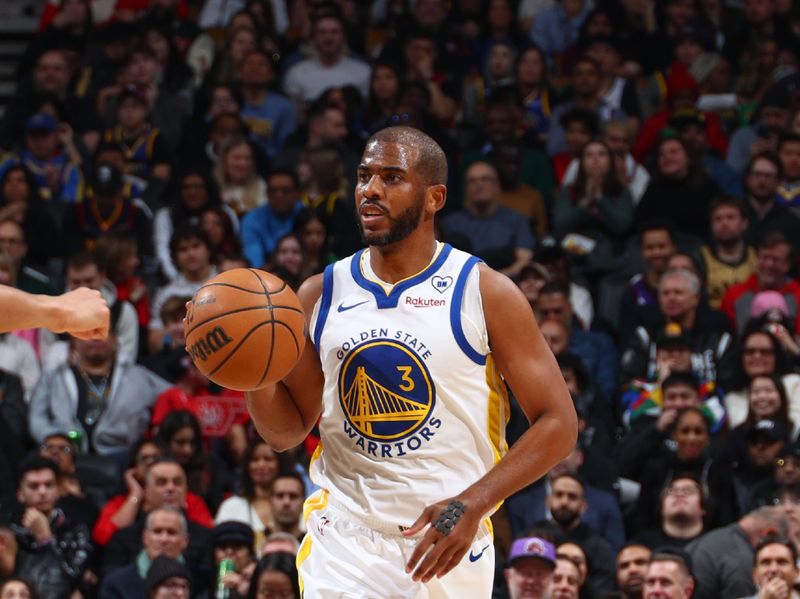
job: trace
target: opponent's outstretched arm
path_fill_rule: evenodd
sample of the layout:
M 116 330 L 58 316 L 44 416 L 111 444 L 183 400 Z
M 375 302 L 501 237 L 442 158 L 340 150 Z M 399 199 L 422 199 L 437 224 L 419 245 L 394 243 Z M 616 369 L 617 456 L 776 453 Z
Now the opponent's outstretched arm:
M 306 339 L 305 347 L 297 366 L 281 381 L 246 393 L 246 403 L 256 429 L 265 441 L 277 451 L 284 451 L 299 445 L 314 426 L 322 410 L 322 395 L 324 378 L 316 348 L 310 339 Z M 297 292 L 304 310 L 309 328 L 314 306 L 322 293 L 322 275 L 317 275 L 306 280 Z
M 30 294 L 8 286 L 0 285 L 0 333 L 16 330 L 35 328 L 46 328 L 57 333 L 66 332 L 83 339 L 101 339 L 107 337 L 109 329 L 110 312 L 106 302 L 98 291 L 85 288 L 80 288 L 58 296 Z
M 499 370 L 504 376 L 530 423 L 530 427 L 502 459 L 483 477 L 458 495 L 427 507 L 419 518 L 405 534 L 410 537 L 422 530 L 429 522 L 432 526 L 418 544 L 407 565 L 415 580 L 427 581 L 434 576 L 442 576 L 456 566 L 469 548 L 483 518 L 498 503 L 545 474 L 574 448 L 577 435 L 577 419 L 574 406 L 556 361 L 542 336 L 526 298 L 510 279 L 480 264 L 480 287 L 492 354 Z M 446 534 L 436 529 L 447 530 L 442 520 L 455 516 L 451 531 Z M 427 555 L 417 567 L 427 550 Z

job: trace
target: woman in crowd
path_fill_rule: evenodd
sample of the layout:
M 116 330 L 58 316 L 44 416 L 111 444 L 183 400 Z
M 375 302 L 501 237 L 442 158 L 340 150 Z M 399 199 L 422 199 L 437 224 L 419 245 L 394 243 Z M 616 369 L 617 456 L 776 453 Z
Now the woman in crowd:
M 796 426 L 789 416 L 787 394 L 780 376 L 763 374 L 752 376 L 747 387 L 748 409 L 746 420 L 730 431 L 721 457 L 730 463 L 738 466 L 745 465 L 748 461 L 748 453 L 747 442 L 751 434 L 758 429 L 757 424 L 763 421 L 769 421 L 778 425 L 783 431 L 783 436 L 791 442 L 796 436 Z
M 384 127 L 391 116 L 395 114 L 402 85 L 400 73 L 396 66 L 389 63 L 379 62 L 374 66 L 371 74 L 369 98 L 363 114 L 362 121 L 367 131 L 372 132 Z
M 267 270 L 274 273 L 283 273 L 287 275 L 286 279 L 295 290 L 302 282 L 302 278 L 305 268 L 305 258 L 302 245 L 298 237 L 293 234 L 288 234 L 278 240 L 275 249 L 267 266 Z
M 301 279 L 323 272 L 324 268 L 333 260 L 328 244 L 327 228 L 317 212 L 309 208 L 305 208 L 294 217 L 293 233 L 300 241 L 305 259 L 305 263 Z
M 273 597 L 284 599 L 300 599 L 300 592 L 298 582 L 298 574 L 295 563 L 297 558 L 290 553 L 282 552 L 274 552 L 266 555 L 260 559 L 254 571 L 250 584 L 248 599 L 261 599 Z
M 746 420 L 749 410 L 748 390 L 751 380 L 757 376 L 777 376 L 781 378 L 788 402 L 788 412 L 792 422 L 800 422 L 800 375 L 791 371 L 790 363 L 778 340 L 769 331 L 758 328 L 744 331 L 739 347 L 741 356 L 740 360 L 741 368 L 736 369 L 734 379 L 726 382 L 725 386 L 728 391 L 724 398 L 724 404 L 728 419 L 729 427 L 734 428 Z
M 139 325 L 142 329 L 146 329 L 150 319 L 150 306 L 146 284 L 136 273 L 140 263 L 137 243 L 135 237 L 128 233 L 109 233 L 98 238 L 95 250 L 99 264 L 106 277 L 116 288 L 117 300 L 130 302 L 136 309 Z
M 217 164 L 214 168 L 214 176 L 220 190 L 220 195 L 224 204 L 232 209 L 239 216 L 268 202 L 266 181 L 256 172 L 254 157 L 254 152 L 250 142 L 245 137 L 234 137 L 222 146 Z
M 516 87 L 519 95 L 522 99 L 524 108 L 524 120 L 528 134 L 534 139 L 542 143 L 546 142 L 554 100 L 554 96 L 547 70 L 546 58 L 540 49 L 535 46 L 530 46 L 520 52 L 516 62 Z
M 584 146 L 580 153 L 578 173 L 574 184 L 561 189 L 553 214 L 553 232 L 556 237 L 565 241 L 576 265 L 584 272 L 607 271 L 614 266 L 613 258 L 622 251 L 626 233 L 630 230 L 633 214 L 633 202 L 629 191 L 618 178 L 614 156 L 606 144 L 600 141 L 591 141 Z M 590 245 L 583 245 L 578 242 L 578 236 L 585 238 Z
M 241 243 L 235 229 L 234 222 L 235 215 L 230 215 L 230 210 L 222 206 L 208 207 L 202 214 L 200 223 L 201 227 L 206 233 L 213 249 L 213 253 L 219 260 L 224 256 L 236 255 L 240 254 L 242 250 Z
M 230 485 L 228 469 L 214 453 L 207 453 L 203 442 L 203 438 L 199 422 L 193 413 L 183 409 L 168 413 L 158 428 L 155 438 L 164 453 L 171 456 L 180 463 L 186 473 L 189 492 L 190 491 L 204 498 L 212 513 L 216 511 Z
M 703 165 L 693 162 L 683 141 L 675 137 L 664 137 L 656 145 L 656 163 L 650 183 L 635 211 L 635 222 L 642 223 L 655 218 L 666 218 L 675 223 L 678 231 L 691 235 L 700 240 L 705 239 L 709 229 L 709 205 L 711 200 L 718 192 L 716 184 L 704 170 Z
M 53 217 L 45 206 L 39 194 L 39 188 L 31 171 L 24 164 L 18 164 L 7 169 L 0 180 L 0 221 L 13 220 L 23 228 L 28 245 L 26 259 L 29 264 L 47 266 L 49 260 L 60 255 L 59 230 Z M 49 243 L 39 243 L 38 240 L 49 240 Z
M 256 546 L 260 547 L 274 525 L 271 504 L 271 484 L 281 470 L 281 460 L 278 454 L 268 446 L 261 437 L 256 436 L 249 444 L 242 460 L 241 477 L 241 488 L 239 494 L 227 498 L 220 506 L 215 519 L 217 523 L 232 520 L 244 522 L 252 528 L 256 536 Z
M 659 527 L 657 509 L 659 496 L 666 484 L 678 473 L 688 474 L 700 481 L 701 485 L 709 489 L 710 509 L 710 524 L 714 527 L 728 524 L 738 517 L 738 502 L 732 473 L 727 463 L 711 456 L 710 420 L 704 411 L 698 408 L 686 408 L 679 413 L 671 430 L 670 437 L 674 451 L 665 447 L 661 454 L 650 459 L 640 480 L 641 490 L 633 514 L 633 530 L 646 530 Z
M 8 579 L 0 585 L 0 599 L 39 599 L 39 594 L 35 586 L 31 583 L 22 579 L 13 577 Z
M 188 169 L 178 177 L 174 191 L 168 195 L 174 198 L 171 204 L 157 210 L 154 219 L 154 240 L 155 252 L 162 272 L 169 280 L 177 277 L 179 273 L 172 259 L 169 243 L 174 231 L 187 224 L 200 225 L 202 214 L 209 208 L 221 207 L 229 216 L 238 229 L 238 220 L 235 214 L 230 208 L 221 206 L 216 183 L 205 173 L 196 169 Z

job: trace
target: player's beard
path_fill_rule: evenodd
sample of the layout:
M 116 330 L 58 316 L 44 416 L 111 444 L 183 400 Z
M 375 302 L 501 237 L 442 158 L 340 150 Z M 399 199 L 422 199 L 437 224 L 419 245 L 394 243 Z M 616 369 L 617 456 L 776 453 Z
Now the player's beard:
M 418 227 L 424 206 L 424 190 L 419 196 L 416 202 L 396 217 L 393 217 L 386 212 L 385 217 L 390 221 L 390 226 L 388 231 L 384 233 L 373 233 L 365 231 L 358 212 L 359 206 L 356 206 L 357 218 L 362 241 L 367 245 L 377 247 L 385 247 L 399 242 L 404 240 Z

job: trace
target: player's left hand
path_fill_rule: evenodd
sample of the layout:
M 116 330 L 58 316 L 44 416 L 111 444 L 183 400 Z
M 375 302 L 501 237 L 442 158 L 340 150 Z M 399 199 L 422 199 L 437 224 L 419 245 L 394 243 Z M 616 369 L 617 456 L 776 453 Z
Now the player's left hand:
M 426 533 L 417 544 L 406 566 L 407 574 L 413 571 L 412 580 L 426 582 L 435 576 L 440 578 L 445 575 L 459 563 L 472 544 L 483 516 L 482 510 L 470 509 L 470 503 L 463 498 L 452 497 L 426 507 L 418 519 L 402 534 L 406 537 L 412 536 L 423 530 L 426 525 L 430 525 Z M 451 503 L 460 500 L 466 508 L 463 514 L 456 522 L 449 534 L 445 535 L 435 528 L 434 524 Z

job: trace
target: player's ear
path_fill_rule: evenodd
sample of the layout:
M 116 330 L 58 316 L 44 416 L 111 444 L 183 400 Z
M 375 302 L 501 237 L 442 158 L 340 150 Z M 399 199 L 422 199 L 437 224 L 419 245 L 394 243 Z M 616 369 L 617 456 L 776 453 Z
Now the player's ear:
M 425 206 L 428 211 L 434 213 L 442 210 L 446 202 L 447 194 L 447 186 L 440 184 L 432 185 L 427 188 L 425 198 Z

